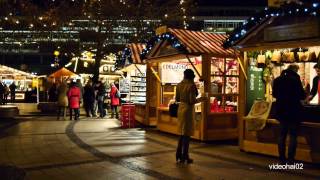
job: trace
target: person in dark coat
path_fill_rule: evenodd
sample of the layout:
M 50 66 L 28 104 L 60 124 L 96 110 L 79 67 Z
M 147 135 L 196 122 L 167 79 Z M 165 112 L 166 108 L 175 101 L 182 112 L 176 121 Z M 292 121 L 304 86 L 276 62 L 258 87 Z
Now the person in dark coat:
M 58 94 L 57 96 L 58 91 L 57 93 L 57 86 L 55 82 L 50 88 L 48 93 L 49 97 L 49 102 L 57 102 L 57 101 L 58 97 L 57 99 Z
M 10 85 L 9 87 L 10 91 L 11 103 L 14 103 L 15 101 L 16 91 L 17 85 L 16 87 L 14 80 Z
M 98 82 L 98 86 L 97 89 L 98 89 L 96 97 L 98 106 L 98 110 L 100 117 L 101 118 L 105 117 L 107 114 L 103 106 L 105 98 L 106 98 L 106 93 L 107 93 L 105 85 L 101 82 Z
M 95 96 L 95 90 L 92 84 L 92 81 L 87 81 L 89 82 L 85 85 L 84 90 L 83 101 L 84 99 L 84 106 L 86 113 L 87 117 L 90 117 L 95 116 L 94 108 Z
M 0 105 L 3 105 L 5 103 L 4 100 L 5 88 L 2 82 L 0 80 Z
M 290 139 L 288 153 L 288 162 L 293 163 L 295 158 L 297 143 L 297 137 L 301 119 L 302 111 L 302 106 L 301 101 L 305 99 L 306 97 L 300 78 L 298 74 L 299 66 L 292 64 L 287 69 L 282 71 L 281 75 L 274 80 L 273 87 L 273 95 L 276 100 L 275 104 L 276 112 L 276 117 L 280 123 L 280 135 L 278 145 L 279 157 L 280 163 L 286 163 L 286 137 L 289 131 Z
M 308 98 L 308 101 L 311 101 L 316 95 L 317 93 L 318 95 L 318 103 L 320 106 L 320 63 L 317 63 L 314 67 L 315 71 L 316 69 L 317 77 L 316 75 L 313 79 L 313 85 L 311 90 L 310 95 Z

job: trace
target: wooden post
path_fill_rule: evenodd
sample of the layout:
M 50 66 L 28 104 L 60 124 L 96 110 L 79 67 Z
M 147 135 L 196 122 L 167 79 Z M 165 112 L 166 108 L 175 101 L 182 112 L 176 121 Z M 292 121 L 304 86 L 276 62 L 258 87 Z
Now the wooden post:
M 210 91 L 211 85 L 210 81 L 211 75 L 211 56 L 209 55 L 202 55 L 202 76 L 204 84 L 204 94 L 208 93 L 208 95 Z M 206 140 L 207 138 L 207 124 L 209 112 L 210 99 L 210 95 L 209 95 L 207 101 L 202 102 L 202 108 L 201 106 L 202 113 L 201 117 L 200 132 L 201 132 L 200 137 L 201 140 Z
M 160 84 L 161 82 L 161 80 L 157 72 L 156 72 L 152 66 L 149 68 L 153 71 L 152 72 L 155 76 L 159 82 Z
M 245 131 L 245 126 L 243 118 L 245 116 L 246 106 L 246 82 L 246 77 L 245 73 L 247 73 L 248 63 L 247 52 L 242 52 L 239 59 L 243 66 L 243 70 L 241 71 L 240 72 L 239 77 L 240 81 L 239 86 L 239 103 L 237 103 L 241 106 L 238 106 L 239 111 L 238 116 L 238 122 L 239 140 L 239 145 L 240 149 L 243 149 L 244 145 Z
M 189 62 L 192 66 L 194 70 L 199 77 L 200 81 L 204 80 L 203 79 L 203 78 L 198 71 L 192 62 L 188 55 L 186 55 L 186 59 L 187 58 Z

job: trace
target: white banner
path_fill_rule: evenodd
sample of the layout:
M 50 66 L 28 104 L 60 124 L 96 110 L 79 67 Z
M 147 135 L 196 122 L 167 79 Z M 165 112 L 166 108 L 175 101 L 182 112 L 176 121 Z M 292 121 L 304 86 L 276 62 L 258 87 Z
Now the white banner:
M 165 63 L 161 63 L 161 79 L 162 83 L 170 83 L 175 84 L 179 83 L 183 80 L 184 72 L 186 69 L 190 68 L 188 64 L 189 63 L 171 63 L 167 62 Z

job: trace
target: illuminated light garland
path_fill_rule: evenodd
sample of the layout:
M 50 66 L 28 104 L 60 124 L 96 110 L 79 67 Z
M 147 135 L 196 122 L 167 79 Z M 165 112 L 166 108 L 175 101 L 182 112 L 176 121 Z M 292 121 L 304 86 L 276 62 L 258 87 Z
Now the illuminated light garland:
M 147 54 L 148 54 L 155 44 L 161 41 L 167 40 L 171 45 L 173 47 L 180 51 L 185 52 L 186 54 L 187 50 L 186 49 L 174 35 L 168 32 L 161 35 L 156 36 L 152 38 L 151 39 L 148 43 L 147 42 L 146 48 L 143 49 L 141 54 L 140 55 L 141 60 L 147 59 L 146 58 Z
M 264 22 L 270 18 L 276 16 L 312 16 L 319 17 L 320 11 L 320 3 L 314 3 L 306 5 L 302 5 L 293 3 L 289 4 L 285 4 L 279 8 L 268 8 L 266 7 L 263 12 L 262 12 L 256 15 L 258 16 L 252 17 L 250 18 L 243 23 L 243 25 L 234 30 L 232 34 L 225 41 L 223 45 L 225 49 L 226 48 L 232 47 L 235 43 L 246 35 L 248 31 L 254 27 Z

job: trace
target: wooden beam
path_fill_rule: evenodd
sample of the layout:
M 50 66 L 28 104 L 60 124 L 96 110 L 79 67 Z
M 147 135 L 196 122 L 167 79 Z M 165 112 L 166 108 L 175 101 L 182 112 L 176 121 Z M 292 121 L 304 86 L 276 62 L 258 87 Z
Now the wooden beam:
M 187 58 L 189 62 L 192 66 L 194 70 L 199 77 L 199 80 L 202 81 L 203 81 L 203 78 L 202 77 L 196 68 L 193 63 L 190 59 L 188 55 L 186 55 L 186 59 Z
M 153 71 L 152 72 L 155 76 L 161 85 L 161 80 L 157 72 L 155 71 L 153 67 L 151 67 L 149 68 Z

